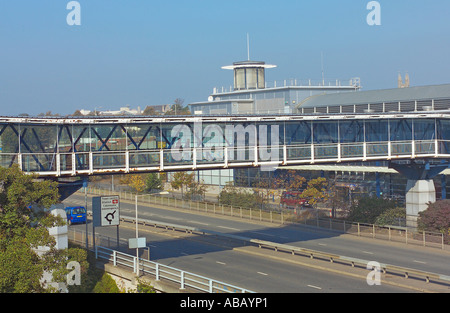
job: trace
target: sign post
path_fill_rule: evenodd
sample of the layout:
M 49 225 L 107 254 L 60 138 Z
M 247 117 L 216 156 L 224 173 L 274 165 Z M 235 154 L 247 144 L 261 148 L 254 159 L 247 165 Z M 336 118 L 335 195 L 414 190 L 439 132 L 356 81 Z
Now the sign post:
M 92 199 L 93 221 L 94 245 L 95 250 L 95 227 L 101 227 L 116 226 L 117 230 L 117 245 L 119 248 L 119 236 L 120 214 L 120 201 L 119 196 L 103 196 L 99 197 L 95 197 Z

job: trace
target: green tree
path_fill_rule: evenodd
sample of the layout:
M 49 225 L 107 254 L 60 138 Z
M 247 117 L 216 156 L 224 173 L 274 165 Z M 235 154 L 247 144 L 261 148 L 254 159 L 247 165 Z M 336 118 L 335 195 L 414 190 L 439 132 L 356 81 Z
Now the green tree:
M 194 178 L 194 173 L 188 173 L 183 171 L 181 172 L 176 172 L 173 176 L 171 183 L 171 187 L 176 190 L 180 190 L 181 192 L 182 198 L 184 198 L 184 195 L 187 190 L 188 186 L 193 182 Z
M 185 196 L 187 199 L 196 200 L 199 198 L 203 198 L 204 195 L 207 189 L 207 188 L 203 183 L 203 182 L 196 181 L 194 178 L 192 181 L 188 183 L 188 189 Z
M 347 218 L 352 221 L 357 222 L 364 223 L 375 224 L 377 217 L 389 210 L 393 209 L 397 206 L 395 201 L 376 197 L 361 197 L 354 202 L 351 206 Z
M 163 189 L 163 181 L 161 177 L 156 173 L 151 173 L 147 175 L 145 179 L 145 191 L 150 192 L 159 191 Z
M 46 181 L 38 181 L 34 176 L 24 174 L 16 164 L 10 168 L 0 168 L 0 293 L 30 293 L 55 291 L 50 288 L 46 288 L 40 281 L 44 271 L 53 273 L 53 282 L 65 282 L 68 271 L 66 267 L 69 261 L 77 261 L 84 265 L 82 253 L 75 249 L 69 249 L 59 250 L 55 248 L 56 243 L 55 238 L 49 234 L 48 228 L 66 225 L 66 220 L 51 214 L 48 209 L 59 202 L 59 195 L 56 182 Z M 46 251 L 38 254 L 36 250 L 40 247 L 47 247 Z
M 383 226 L 388 225 L 396 225 L 401 226 L 401 222 L 406 220 L 406 209 L 403 207 L 397 207 L 396 205 L 396 207 L 389 209 L 382 213 L 376 218 L 375 223 L 375 224 Z

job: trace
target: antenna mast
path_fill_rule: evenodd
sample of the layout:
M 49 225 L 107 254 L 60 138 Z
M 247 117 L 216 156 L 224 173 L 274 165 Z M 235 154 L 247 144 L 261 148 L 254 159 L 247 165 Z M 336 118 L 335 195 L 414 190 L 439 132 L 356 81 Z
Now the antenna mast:
M 325 85 L 324 74 L 324 67 L 323 54 L 323 50 L 321 53 L 321 57 L 322 71 L 322 75 L 323 85 Z
M 248 61 L 250 61 L 250 48 L 249 39 L 249 35 L 247 32 L 247 47 Z

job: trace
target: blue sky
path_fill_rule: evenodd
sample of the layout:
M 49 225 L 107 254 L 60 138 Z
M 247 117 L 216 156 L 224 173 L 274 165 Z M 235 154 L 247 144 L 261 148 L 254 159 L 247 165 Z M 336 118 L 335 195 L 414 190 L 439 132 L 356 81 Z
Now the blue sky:
M 133 107 L 171 103 L 177 98 L 184 98 L 186 103 L 206 100 L 214 87 L 232 85 L 232 73 L 220 68 L 233 62 L 247 59 L 246 34 L 250 34 L 252 60 L 264 61 L 279 66 L 266 72 L 266 81 L 290 79 L 321 79 L 321 54 L 323 51 L 325 79 L 346 79 L 360 77 L 364 90 L 397 87 L 397 73 L 409 73 L 412 86 L 450 83 L 450 0 L 421 1 L 417 0 L 381 0 L 381 26 L 369 26 L 366 22 L 368 0 L 315 1 L 291 0 L 270 1 L 266 0 L 160 0 L 78 0 L 81 6 L 81 26 L 69 26 L 66 22 L 68 0 L 0 0 L 0 115 L 35 114 L 50 111 L 61 114 L 71 114 L 77 109 L 90 109 L 115 110 L 124 105 Z

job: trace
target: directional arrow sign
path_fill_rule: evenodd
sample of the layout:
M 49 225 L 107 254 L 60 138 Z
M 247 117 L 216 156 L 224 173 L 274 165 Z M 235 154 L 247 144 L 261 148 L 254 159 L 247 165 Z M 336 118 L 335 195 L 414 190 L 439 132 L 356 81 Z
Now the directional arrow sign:
M 94 226 L 98 227 L 99 226 L 118 226 L 120 223 L 120 203 L 119 196 L 103 196 L 101 197 L 94 197 L 92 201 L 93 204 L 92 209 L 93 207 Z

